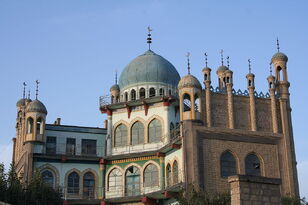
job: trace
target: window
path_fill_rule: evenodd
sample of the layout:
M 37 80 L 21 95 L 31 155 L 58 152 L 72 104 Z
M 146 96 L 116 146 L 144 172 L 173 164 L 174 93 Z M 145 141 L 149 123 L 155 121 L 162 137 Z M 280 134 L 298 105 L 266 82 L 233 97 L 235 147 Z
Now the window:
M 46 154 L 56 154 L 56 137 L 51 137 L 47 136 L 46 145 Z
M 133 88 L 133 90 L 131 90 L 131 100 L 133 100 L 131 101 L 136 100 L 136 92 Z
M 126 145 L 127 141 L 127 127 L 125 125 L 121 124 L 118 126 L 117 127 L 115 133 L 115 138 L 114 138 L 115 140 L 114 145 L 115 147 L 119 146 L 123 146 Z
M 33 120 L 30 116 L 27 121 L 27 126 L 28 124 L 27 128 L 27 132 L 28 134 L 33 133 Z
M 140 98 L 145 98 L 145 90 L 146 89 L 142 88 L 139 90 L 139 94 Z
M 76 141 L 74 138 L 67 138 L 66 141 L 66 154 L 69 155 L 75 155 L 75 151 Z
M 41 175 L 42 179 L 44 183 L 51 187 L 54 187 L 54 177 L 51 171 L 47 170 L 46 170 L 42 172 Z
M 128 99 L 128 93 L 126 91 L 124 97 L 125 95 L 125 100 L 127 103 Z
M 159 120 L 155 119 L 151 121 L 149 125 L 149 132 L 148 130 L 149 140 L 148 138 L 149 143 L 159 142 L 161 139 L 161 132 L 162 134 L 161 128 L 161 124 Z
M 67 188 L 67 193 L 72 194 L 79 194 L 79 176 L 75 171 L 73 172 L 68 175 Z
M 158 186 L 159 184 L 158 168 L 154 164 L 150 164 L 145 168 L 144 175 L 144 186 L 147 187 L 151 187 Z
M 86 139 L 82 139 L 82 154 L 85 155 L 96 155 L 96 140 Z
M 126 181 L 125 192 L 127 196 L 135 196 L 140 195 L 140 172 L 138 168 L 134 166 L 132 166 L 128 168 L 126 172 Z
M 261 166 L 259 158 L 254 154 L 250 154 L 246 156 L 245 161 L 245 167 L 246 175 L 247 175 L 261 176 Z
M 83 179 L 83 196 L 88 198 L 92 198 L 94 197 L 95 185 L 95 181 L 93 173 L 89 172 L 88 172 L 84 174 Z
M 144 127 L 142 123 L 141 122 L 137 122 L 133 124 L 132 129 L 132 145 L 135 145 L 144 143 Z
M 162 88 L 160 88 L 159 93 L 160 96 L 164 96 L 164 89 Z
M 184 112 L 192 110 L 191 109 L 191 104 L 190 95 L 186 94 L 184 94 L 183 98 L 183 102 L 184 106 L 183 104 L 184 110 Z
M 150 88 L 149 93 L 149 97 L 154 97 L 156 94 L 155 88 Z
M 166 170 L 167 185 L 167 186 L 171 186 L 172 179 L 171 176 L 171 168 L 170 164 L 168 164 Z
M 233 154 L 228 151 L 226 151 L 221 155 L 220 159 L 220 163 L 221 177 L 226 177 L 234 175 L 237 173 L 236 168 L 236 161 L 233 155 Z
M 108 191 L 116 191 L 120 189 L 121 189 L 122 183 L 122 174 L 120 170 L 118 169 L 113 169 L 110 173 L 108 179 Z
M 177 161 L 174 161 L 172 169 L 173 175 L 173 185 L 178 183 L 179 181 L 179 176 L 178 165 Z
M 169 90 L 169 96 L 173 95 L 172 94 L 172 92 L 170 88 Z

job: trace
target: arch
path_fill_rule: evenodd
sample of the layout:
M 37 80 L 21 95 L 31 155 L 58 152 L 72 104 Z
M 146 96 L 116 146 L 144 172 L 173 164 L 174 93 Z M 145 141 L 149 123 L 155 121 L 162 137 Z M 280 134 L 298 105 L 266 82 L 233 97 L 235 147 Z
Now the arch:
M 227 150 L 223 152 L 220 157 L 220 171 L 221 177 L 226 177 L 231 176 L 237 174 L 237 165 L 236 160 L 234 156 L 231 151 Z
M 143 88 L 140 88 L 139 93 L 139 97 L 140 99 L 145 98 L 146 94 L 146 92 L 145 88 L 141 87 Z
M 208 75 L 206 74 L 204 74 L 204 80 L 208 80 Z
M 36 121 L 36 126 L 37 134 L 43 134 L 43 121 L 41 117 L 39 117 Z
M 114 137 L 114 147 L 125 146 L 127 143 L 127 137 L 128 135 L 127 130 L 127 126 L 122 123 L 120 124 L 115 128 Z
M 132 165 L 126 169 L 125 176 L 125 195 L 128 196 L 135 196 L 140 195 L 140 169 L 136 166 Z
M 155 88 L 151 87 L 149 90 L 149 97 L 155 97 L 156 96 L 156 92 Z
M 83 175 L 83 196 L 87 198 L 94 198 L 95 194 L 95 189 L 96 183 L 95 176 L 92 171 L 88 171 L 84 174 Z
M 152 163 L 150 163 L 145 167 L 144 172 L 144 187 L 152 187 L 159 186 L 159 170 L 157 166 Z
M 46 170 L 41 171 L 41 176 L 44 183 L 53 188 L 55 187 L 55 177 L 53 173 L 48 169 L 44 169 Z
M 169 162 L 166 167 L 166 181 L 167 187 L 172 185 L 172 175 L 171 166 Z
M 144 142 L 144 125 L 139 121 L 137 121 L 132 125 L 131 130 L 131 143 L 132 145 L 143 144 Z
M 43 165 L 38 168 L 40 172 L 41 173 L 45 171 L 46 170 L 51 171 L 54 177 L 54 184 L 53 188 L 56 188 L 59 184 L 59 177 L 60 175 L 58 170 L 57 169 L 57 168 L 50 164 L 45 164 Z
M 123 171 L 118 168 L 119 167 L 115 167 L 110 170 L 110 171 L 107 175 L 107 191 L 111 191 L 114 192 L 121 188 L 124 185 L 122 184 L 123 178 Z
M 70 174 L 67 174 L 67 178 L 66 182 L 67 186 L 67 193 L 73 195 L 79 195 L 80 193 L 80 172 L 78 172 L 74 170 L 73 170 L 68 173 Z
M 153 143 L 161 141 L 162 135 L 162 125 L 160 121 L 161 120 L 159 120 L 155 118 L 151 121 L 150 122 L 148 126 L 148 141 L 149 143 Z
M 200 98 L 198 93 L 196 93 L 195 96 L 195 103 L 194 101 L 195 107 L 195 112 L 201 112 L 201 105 Z
M 159 90 L 159 94 L 160 96 L 164 96 L 165 95 L 165 91 L 164 88 L 160 88 Z
M 189 94 L 185 93 L 183 95 L 183 104 L 184 112 L 189 111 L 191 111 L 191 99 Z
M 32 117 L 28 117 L 27 120 L 27 134 L 29 134 L 33 133 L 33 125 L 34 121 Z
M 131 96 L 130 100 L 132 101 L 136 100 L 136 91 L 137 90 L 133 89 L 131 91 L 130 98 Z
M 260 158 L 254 153 L 249 153 L 245 158 L 245 174 L 248 175 L 261 176 L 261 172 L 262 166 Z
M 179 172 L 177 160 L 176 159 L 173 163 L 172 168 L 172 179 L 173 185 L 178 183 L 179 181 Z
M 124 101 L 127 102 L 128 100 L 128 92 L 125 92 L 124 95 Z

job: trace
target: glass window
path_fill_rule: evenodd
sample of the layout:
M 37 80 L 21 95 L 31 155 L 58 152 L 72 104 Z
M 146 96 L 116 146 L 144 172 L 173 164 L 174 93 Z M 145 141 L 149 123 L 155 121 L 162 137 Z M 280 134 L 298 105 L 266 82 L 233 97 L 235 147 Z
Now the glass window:
M 160 88 L 159 93 L 160 96 L 164 96 L 164 88 Z
M 85 155 L 96 155 L 96 140 L 86 139 L 82 139 L 82 154 Z
M 171 168 L 170 164 L 168 164 L 166 170 L 167 185 L 167 186 L 171 186 L 171 179 L 172 181 L 171 174 Z
M 173 175 L 173 184 L 176 184 L 180 181 L 178 180 L 179 176 L 178 165 L 177 161 L 174 161 L 172 169 Z
M 136 100 L 136 92 L 133 88 L 133 90 L 131 90 L 131 100 L 133 100 L 131 101 Z
M 118 126 L 117 127 L 115 133 L 115 138 L 114 138 L 115 140 L 114 145 L 115 147 L 120 146 L 125 146 L 127 143 L 127 127 L 125 125 L 121 124 Z
M 125 192 L 127 196 L 135 196 L 140 195 L 140 172 L 138 168 L 134 166 L 132 166 L 128 168 L 126 172 L 126 180 Z
M 161 132 L 162 127 L 161 129 L 161 124 L 159 120 L 155 119 L 151 121 L 149 125 L 149 129 L 148 133 L 149 137 L 149 143 L 152 143 L 161 141 L 161 136 L 162 130 Z
M 120 170 L 118 169 L 113 169 L 110 173 L 108 179 L 108 191 L 115 191 L 121 189 L 122 183 L 122 174 Z
M 144 142 L 144 127 L 142 123 L 141 122 L 137 122 L 133 124 L 132 129 L 132 145 L 143 144 Z
M 246 156 L 245 161 L 245 167 L 246 175 L 262 176 L 261 175 L 261 166 L 259 158 L 254 154 L 248 154 L 250 155 Z
M 158 186 L 159 184 L 158 168 L 154 164 L 150 164 L 145 168 L 144 175 L 144 186 L 147 187 L 151 187 Z
M 47 170 L 46 170 L 41 173 L 41 174 L 43 182 L 50 186 L 50 187 L 54 187 L 54 177 L 51 171 Z
M 221 173 L 221 177 L 226 177 L 234 175 L 237 173 L 236 170 L 236 161 L 233 155 L 228 151 L 227 151 L 223 153 L 220 158 L 220 165 Z
M 75 150 L 76 142 L 75 138 L 67 138 L 66 143 L 66 154 L 69 155 L 75 155 Z
M 53 137 L 47 136 L 46 145 L 46 154 L 56 154 L 56 137 Z
M 73 173 L 70 173 L 68 177 L 67 192 L 70 194 L 79 194 L 79 175 L 75 172 L 71 172 Z
M 149 93 L 149 97 L 154 97 L 156 94 L 155 88 L 150 88 Z
M 84 174 L 83 179 L 83 196 L 85 197 L 92 198 L 94 197 L 95 185 L 95 181 L 93 173 L 89 172 L 88 172 Z
M 141 98 L 145 98 L 145 89 L 143 88 L 141 88 L 139 92 L 140 99 Z

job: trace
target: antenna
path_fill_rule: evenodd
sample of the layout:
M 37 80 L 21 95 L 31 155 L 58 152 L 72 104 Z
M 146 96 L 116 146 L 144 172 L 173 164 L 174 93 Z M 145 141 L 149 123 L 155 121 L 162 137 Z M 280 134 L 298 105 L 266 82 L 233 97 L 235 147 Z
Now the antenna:
M 224 50 L 222 48 L 220 52 L 221 56 L 221 62 L 223 66 L 224 61 L 223 54 Z
M 230 59 L 228 55 L 227 57 L 227 66 L 229 69 L 230 65 L 229 59 Z
M 151 50 L 150 47 L 152 42 L 151 33 L 153 30 L 150 26 L 147 27 L 148 31 L 148 36 L 147 41 L 149 48 L 149 50 Z
M 278 52 L 280 52 L 280 46 L 278 36 L 276 42 Z
M 27 84 L 24 82 L 23 83 L 23 99 L 25 99 L 25 92 Z
M 189 56 L 190 58 L 190 52 L 187 52 L 186 56 L 187 58 L 187 64 L 188 68 L 187 66 L 188 72 L 189 75 L 190 73 L 190 61 Z
M 38 95 L 39 87 L 40 82 L 38 80 L 34 81 L 36 82 L 36 101 L 38 99 Z
M 251 61 L 252 60 L 248 59 L 249 72 L 250 74 L 251 72 Z
M 207 68 L 208 66 L 208 60 L 207 56 L 208 56 L 206 52 L 204 53 L 205 57 L 205 64 Z

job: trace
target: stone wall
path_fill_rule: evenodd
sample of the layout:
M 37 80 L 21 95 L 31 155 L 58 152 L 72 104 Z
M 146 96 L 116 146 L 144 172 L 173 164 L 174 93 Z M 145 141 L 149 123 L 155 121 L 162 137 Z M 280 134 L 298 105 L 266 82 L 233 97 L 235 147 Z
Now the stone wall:
M 235 175 L 228 178 L 228 182 L 230 183 L 231 191 L 231 205 L 281 205 L 281 199 L 280 186 L 281 180 L 277 178 L 271 178 L 252 176 L 239 175 Z

